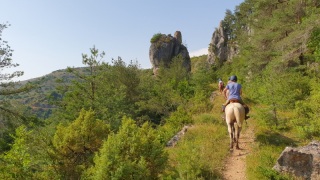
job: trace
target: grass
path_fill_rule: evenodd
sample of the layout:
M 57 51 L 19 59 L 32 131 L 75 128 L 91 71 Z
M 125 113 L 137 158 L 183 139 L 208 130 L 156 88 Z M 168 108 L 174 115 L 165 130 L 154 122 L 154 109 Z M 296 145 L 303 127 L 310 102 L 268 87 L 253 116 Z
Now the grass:
M 247 157 L 246 161 L 247 167 L 246 173 L 249 180 L 251 179 L 268 180 L 272 179 L 277 180 L 275 179 L 281 180 L 292 179 L 292 177 L 285 175 L 280 174 L 271 168 L 275 165 L 280 153 L 281 153 L 283 149 L 282 147 L 272 146 L 264 146 L 263 148 L 259 147 L 255 147 L 253 150 L 254 153 L 252 153 L 248 156 Z
M 249 154 L 246 159 L 246 163 L 247 167 L 246 171 L 247 177 L 249 180 L 253 179 L 268 180 L 272 179 L 277 180 L 290 180 L 295 178 L 287 174 L 281 174 L 272 169 L 276 164 L 277 160 L 284 149 L 288 146 L 294 147 L 300 145 L 299 141 L 295 138 L 296 136 L 292 130 L 288 129 L 283 130 L 281 129 L 272 127 L 268 127 L 266 123 L 263 123 L 257 109 L 253 108 L 251 116 L 256 118 L 250 121 L 250 125 L 254 126 L 255 132 L 255 142 L 251 152 L 255 152 Z M 279 112 L 283 117 L 292 117 L 292 114 L 285 112 Z
M 229 139 L 225 122 L 221 118 L 221 110 L 214 104 L 222 104 L 223 98 L 216 93 L 212 111 L 198 114 L 193 116 L 194 122 L 193 126 L 189 129 L 185 135 L 178 143 L 175 147 L 168 148 L 167 150 L 169 154 L 169 161 L 172 168 L 172 171 L 167 173 L 168 175 L 165 179 L 222 179 L 222 168 L 224 164 L 224 161 L 229 152 Z
M 198 124 L 188 129 L 188 131 L 181 141 L 178 143 L 176 147 L 168 149 L 170 157 L 170 164 L 176 167 L 178 177 L 184 179 L 217 179 L 221 178 L 221 171 L 224 160 L 228 153 L 228 138 L 226 133 L 226 129 L 222 125 L 210 123 L 204 123 L 202 124 Z

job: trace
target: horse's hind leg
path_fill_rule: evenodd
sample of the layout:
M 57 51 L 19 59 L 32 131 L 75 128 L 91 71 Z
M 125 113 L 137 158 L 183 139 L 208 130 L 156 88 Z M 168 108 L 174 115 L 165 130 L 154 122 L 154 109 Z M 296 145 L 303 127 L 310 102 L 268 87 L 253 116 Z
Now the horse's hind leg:
M 233 142 L 235 141 L 233 141 L 235 134 L 234 133 L 234 129 L 233 124 L 229 124 L 228 122 L 228 130 L 230 138 L 230 150 L 233 150 Z
M 239 146 L 239 142 L 240 134 L 242 127 L 237 126 L 236 131 L 236 135 L 235 133 L 236 138 L 236 142 L 235 140 L 236 145 L 236 149 L 240 149 Z
M 236 141 L 236 135 L 235 126 L 233 124 L 232 129 L 233 135 L 232 139 L 233 137 L 233 143 L 237 142 Z

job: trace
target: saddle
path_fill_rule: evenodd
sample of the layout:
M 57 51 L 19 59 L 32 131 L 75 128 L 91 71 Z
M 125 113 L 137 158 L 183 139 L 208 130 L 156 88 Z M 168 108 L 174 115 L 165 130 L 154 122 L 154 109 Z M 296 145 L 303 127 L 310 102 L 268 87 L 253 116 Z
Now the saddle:
M 230 99 L 230 103 L 239 103 L 239 100 L 237 99 Z
M 242 104 L 242 106 L 243 106 L 245 110 L 245 114 L 248 114 L 250 110 L 249 111 L 249 107 L 245 104 Z M 238 99 L 230 99 L 230 103 L 240 103 Z

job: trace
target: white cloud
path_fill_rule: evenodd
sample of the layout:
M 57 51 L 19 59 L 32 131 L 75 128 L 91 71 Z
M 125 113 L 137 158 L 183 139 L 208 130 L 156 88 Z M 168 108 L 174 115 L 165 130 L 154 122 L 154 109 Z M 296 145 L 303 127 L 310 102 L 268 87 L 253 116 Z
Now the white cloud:
M 207 55 L 208 53 L 208 48 L 203 48 L 195 51 L 193 51 L 189 53 L 190 57 L 199 56 L 203 55 Z

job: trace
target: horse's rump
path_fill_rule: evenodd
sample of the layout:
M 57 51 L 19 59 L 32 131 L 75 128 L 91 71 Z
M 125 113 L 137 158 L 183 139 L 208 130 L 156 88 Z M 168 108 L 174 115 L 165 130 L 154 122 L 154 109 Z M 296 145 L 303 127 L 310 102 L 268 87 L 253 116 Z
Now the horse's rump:
M 243 106 L 239 103 L 238 102 L 234 102 L 227 105 L 225 110 L 226 116 L 226 120 L 230 122 L 229 123 L 233 121 L 233 122 L 237 122 L 241 127 L 241 125 L 245 117 L 245 110 Z

